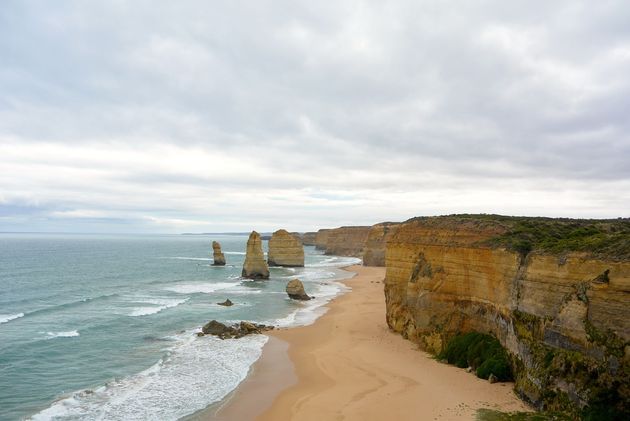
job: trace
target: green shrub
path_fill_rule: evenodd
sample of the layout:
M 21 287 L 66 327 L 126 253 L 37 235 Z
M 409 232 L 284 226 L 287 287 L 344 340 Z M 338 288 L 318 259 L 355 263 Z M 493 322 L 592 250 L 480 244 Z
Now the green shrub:
M 475 370 L 478 377 L 486 379 L 493 373 L 500 381 L 507 381 L 512 379 L 512 374 L 507 353 L 503 348 L 497 339 L 489 335 L 476 332 L 472 332 L 461 335 L 458 335 L 451 339 L 444 350 L 437 358 L 448 360 L 448 363 L 461 368 L 471 367 Z

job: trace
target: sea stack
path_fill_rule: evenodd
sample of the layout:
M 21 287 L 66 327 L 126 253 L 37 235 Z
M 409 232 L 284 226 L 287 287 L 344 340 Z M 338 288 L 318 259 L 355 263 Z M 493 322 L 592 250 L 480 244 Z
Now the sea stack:
M 262 240 L 260 234 L 255 231 L 252 231 L 247 242 L 246 255 L 242 273 L 242 277 L 253 279 L 269 279 L 269 270 L 266 260 L 265 262 L 262 246 Z
M 274 232 L 269 242 L 268 262 L 270 266 L 297 267 L 304 267 L 304 252 L 302 244 L 295 236 L 283 229 L 277 230 L 279 231 Z
M 288 295 L 291 299 L 300 300 L 310 300 L 311 298 L 306 293 L 304 289 L 303 283 L 298 279 L 294 279 L 289 281 L 285 289 Z
M 213 253 L 214 262 L 213 263 L 214 266 L 223 266 L 226 264 L 225 257 L 222 251 L 221 250 L 221 245 L 217 241 L 213 241 L 212 243 Z

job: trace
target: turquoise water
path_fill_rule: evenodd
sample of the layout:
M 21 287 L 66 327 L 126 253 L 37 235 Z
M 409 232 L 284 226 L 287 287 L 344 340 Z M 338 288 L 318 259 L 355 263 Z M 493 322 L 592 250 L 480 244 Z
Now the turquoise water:
M 259 356 L 267 337 L 260 335 L 224 341 L 211 337 L 197 338 L 195 334 L 202 324 L 212 319 L 228 322 L 248 320 L 285 326 L 308 323 L 324 310 L 322 306 L 344 288 L 334 281 L 350 275 L 338 268 L 358 260 L 320 255 L 311 247 L 306 247 L 306 268 L 272 268 L 270 281 L 252 281 L 240 279 L 247 236 L 124 236 L 0 234 L 0 419 L 175 419 L 192 413 L 223 398 L 245 377 L 250 366 Z M 299 277 L 315 300 L 304 303 L 289 300 L 284 291 L 286 281 Z M 227 267 L 212 267 L 211 240 L 220 240 L 228 262 Z M 228 298 L 236 304 L 232 308 L 215 304 Z

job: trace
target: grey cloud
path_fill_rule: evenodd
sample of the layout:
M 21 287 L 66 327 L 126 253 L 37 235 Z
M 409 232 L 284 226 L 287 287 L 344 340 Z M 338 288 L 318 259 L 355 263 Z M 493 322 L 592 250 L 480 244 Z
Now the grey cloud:
M 594 187 L 626 181 L 630 180 L 630 121 L 625 110 L 630 109 L 630 7 L 623 1 L 593 2 L 569 0 L 546 2 L 488 0 L 476 2 L 432 1 L 367 2 L 247 1 L 163 1 L 57 2 L 8 0 L 0 10 L 0 140 L 82 145 L 95 143 L 116 148 L 125 143 L 148 149 L 167 144 L 256 158 L 266 173 L 258 177 L 254 168 L 244 170 L 243 177 L 222 180 L 224 187 L 247 190 L 284 189 L 290 191 L 355 189 L 376 194 L 396 188 L 421 194 L 426 190 L 462 188 L 495 188 L 497 178 L 519 183 L 536 180 L 530 188 L 548 189 L 550 185 Z M 113 173 L 107 182 L 174 188 L 188 186 L 204 190 L 208 175 L 130 168 Z M 102 185 L 103 194 L 113 194 L 122 188 Z M 615 207 L 620 211 L 630 207 L 621 197 Z

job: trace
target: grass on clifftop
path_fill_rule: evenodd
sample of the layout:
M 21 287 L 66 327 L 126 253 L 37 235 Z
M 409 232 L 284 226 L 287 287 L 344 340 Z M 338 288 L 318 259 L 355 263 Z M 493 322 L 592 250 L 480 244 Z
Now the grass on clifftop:
M 510 365 L 506 351 L 501 345 L 497 339 L 489 335 L 476 332 L 472 332 L 465 334 L 456 336 L 450 340 L 443 352 L 437 358 L 447 360 L 449 364 L 462 368 L 472 367 L 476 372 L 476 376 L 487 380 L 492 373 L 500 381 L 509 381 L 513 379 Z
M 515 217 L 496 215 L 467 215 L 453 215 L 452 217 L 469 220 L 471 219 L 486 222 L 495 222 L 507 228 L 505 233 L 484 242 L 485 245 L 510 249 L 525 255 L 531 251 L 541 251 L 556 254 L 567 252 L 586 252 L 594 256 L 618 260 L 630 260 L 630 218 L 624 218 L 604 220 L 532 217 Z

